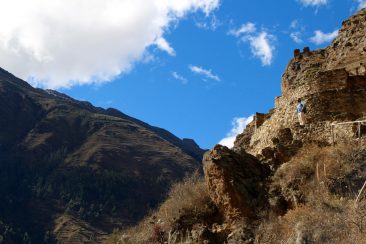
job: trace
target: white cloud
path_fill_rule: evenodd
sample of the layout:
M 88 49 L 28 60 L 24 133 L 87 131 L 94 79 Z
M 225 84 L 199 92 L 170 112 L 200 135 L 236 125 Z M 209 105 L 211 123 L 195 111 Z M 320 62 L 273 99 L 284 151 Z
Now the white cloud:
M 230 30 L 228 34 L 231 35 L 236 36 L 234 37 L 239 37 L 244 34 L 248 34 L 251 33 L 256 32 L 256 25 L 254 23 L 248 22 L 247 23 L 242 25 L 240 28 L 235 30 L 235 29 Z
M 175 56 L 176 54 L 175 50 L 171 47 L 171 45 L 167 42 L 165 38 L 161 37 L 159 37 L 155 42 L 155 43 L 159 49 L 166 52 L 171 56 Z
M 201 29 L 214 31 L 221 25 L 222 25 L 221 21 L 214 15 L 211 15 L 210 19 L 208 21 L 207 19 L 202 21 L 196 21 L 196 26 Z
M 318 30 L 317 29 L 314 33 L 314 36 L 310 38 L 311 39 L 309 40 L 315 44 L 319 45 L 324 43 L 329 42 L 336 38 L 338 35 L 338 30 L 336 30 L 330 33 L 323 33 L 322 31 Z
M 366 0 L 356 0 L 356 1 L 358 4 L 358 8 L 359 10 L 365 8 L 366 6 Z
M 234 142 L 236 138 L 237 135 L 243 132 L 243 131 L 246 127 L 253 119 L 253 114 L 252 116 L 245 118 L 247 117 L 238 118 L 234 118 L 232 121 L 232 127 L 231 131 L 227 134 L 225 138 L 224 138 L 218 143 L 220 144 L 229 147 L 227 148 L 231 148 L 234 146 Z
M 31 80 L 41 86 L 50 88 L 67 87 L 79 84 L 102 83 L 130 70 L 135 62 L 139 61 L 144 57 L 149 46 L 156 44 L 156 40 L 163 40 L 164 33 L 172 23 L 175 23 L 189 13 L 201 11 L 207 16 L 215 9 L 219 7 L 220 0 L 181 0 L 177 1 L 167 0 L 56 0 L 49 1 L 38 0 L 11 0 L 1 2 L 0 15 L 0 65 L 21 78 Z M 157 45 L 172 55 L 173 49 L 168 45 Z
M 197 74 L 202 75 L 206 78 L 218 81 L 221 81 L 221 79 L 216 75 L 212 73 L 212 70 L 205 69 L 201 67 L 197 66 L 190 65 L 189 68 L 192 72 Z
M 328 4 L 328 0 L 299 0 L 301 4 L 303 4 L 305 6 L 319 6 Z
M 181 81 L 183 85 L 184 84 L 187 84 L 188 82 L 188 80 L 184 77 L 176 72 L 172 72 L 172 76 L 177 80 Z
M 273 42 L 275 38 L 274 36 L 264 31 L 262 31 L 262 32 L 255 36 L 248 36 L 243 38 L 244 41 L 249 41 L 251 48 L 252 53 L 254 56 L 259 58 L 264 66 L 271 65 L 273 60 L 273 52 L 275 51 L 275 47 L 273 43 Z
M 294 32 L 290 33 L 290 36 L 293 41 L 298 44 L 300 44 L 304 41 L 301 39 L 301 33 L 299 32 Z
M 293 29 L 295 29 L 299 27 L 299 21 L 297 20 L 293 20 L 290 24 L 290 28 Z
M 261 60 L 263 66 L 271 65 L 273 60 L 273 53 L 275 50 L 274 40 L 277 38 L 266 31 L 257 32 L 256 25 L 250 22 L 245 23 L 247 24 L 243 24 L 240 28 L 231 30 L 227 33 L 240 39 L 241 41 L 246 42 L 250 44 L 252 54 Z

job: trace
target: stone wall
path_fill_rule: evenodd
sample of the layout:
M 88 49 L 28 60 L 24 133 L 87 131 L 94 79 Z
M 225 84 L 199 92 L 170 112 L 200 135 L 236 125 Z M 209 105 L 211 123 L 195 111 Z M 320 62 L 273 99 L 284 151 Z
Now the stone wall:
M 244 148 L 254 155 L 262 154 L 264 149 L 274 148 L 279 136 L 279 132 L 288 128 L 292 134 L 292 140 L 299 141 L 303 144 L 310 143 L 317 143 L 322 145 L 331 143 L 331 122 L 351 121 L 363 117 L 366 112 L 366 28 L 366 8 L 356 16 L 345 22 L 337 38 L 329 48 L 312 51 L 305 47 L 302 53 L 299 49 L 294 51 L 294 58 L 289 62 L 283 75 L 281 84 L 282 95 L 275 98 L 275 107 L 269 115 L 256 113 L 255 128 L 251 127 L 251 133 L 244 132 L 246 141 L 244 146 L 243 136 L 238 136 L 234 148 Z M 295 112 L 298 97 L 305 101 L 308 110 L 307 116 L 307 124 L 304 128 L 299 126 Z M 351 131 L 343 133 L 349 136 L 355 134 Z M 247 139 L 250 134 L 250 141 Z

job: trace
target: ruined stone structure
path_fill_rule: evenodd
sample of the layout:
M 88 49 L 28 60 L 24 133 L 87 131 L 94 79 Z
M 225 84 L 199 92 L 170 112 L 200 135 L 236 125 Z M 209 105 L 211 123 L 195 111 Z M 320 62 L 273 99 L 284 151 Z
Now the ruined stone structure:
M 364 9 L 344 22 L 338 36 L 328 48 L 312 51 L 306 46 L 302 52 L 298 49 L 294 51 L 294 58 L 290 61 L 282 78 L 282 96 L 276 97 L 274 109 L 266 115 L 257 113 L 253 121 L 242 135 L 238 135 L 234 148 L 237 152 L 242 148 L 255 155 L 260 155 L 276 153 L 279 144 L 293 145 L 292 144 L 300 145 L 308 143 L 331 144 L 330 123 L 356 120 L 365 116 L 366 108 L 366 9 Z M 299 126 L 295 110 L 298 98 L 304 100 L 308 109 L 307 118 L 307 125 L 303 128 Z M 291 141 L 285 142 L 278 139 L 283 130 L 291 131 Z M 355 131 L 352 126 L 347 129 Z M 352 132 L 347 134 L 352 136 Z
M 366 7 L 344 23 L 338 37 L 328 48 L 312 51 L 307 47 L 294 50 L 294 58 L 290 61 L 282 78 L 282 95 L 275 98 L 275 106 L 267 113 L 256 113 L 254 119 L 236 139 L 233 150 L 219 144 L 203 156 L 203 167 L 206 187 L 210 201 L 205 203 L 205 211 L 188 215 L 186 211 L 174 222 L 168 236 L 188 236 L 186 243 L 340 243 L 366 243 L 361 241 L 355 241 L 351 235 L 354 229 L 343 232 L 348 226 L 346 219 L 350 211 L 350 220 L 355 220 L 353 209 L 362 210 L 353 204 L 354 192 L 361 188 L 365 178 L 365 150 L 351 150 L 352 144 L 346 146 L 321 148 L 311 145 L 299 152 L 299 149 L 310 143 L 326 146 L 332 143 L 331 128 L 336 129 L 332 122 L 343 122 L 366 119 Z M 299 97 L 305 101 L 308 109 L 306 127 L 301 127 L 294 112 Z M 346 131 L 343 136 L 355 138 L 356 132 L 353 124 L 348 123 L 339 127 Z M 366 137 L 366 126 L 358 131 Z M 336 238 L 328 240 L 331 235 Z M 336 157 L 340 162 L 334 162 Z M 344 163 L 345 167 L 339 167 Z
M 205 154 L 203 161 L 206 185 L 211 199 L 223 217 L 219 222 L 221 233 L 227 233 L 228 243 L 255 243 L 251 237 L 252 230 L 256 225 L 256 218 L 260 218 L 261 209 L 265 209 L 269 206 L 280 215 L 298 201 L 294 192 L 298 191 L 297 187 L 304 182 L 302 178 L 289 182 L 296 185 L 293 192 L 289 184 L 284 187 L 270 187 L 274 180 L 271 176 L 280 169 L 286 172 L 293 158 L 301 148 L 308 144 L 316 144 L 322 146 L 330 145 L 333 141 L 331 130 L 339 136 L 355 138 L 361 134 L 366 138 L 366 125 L 362 128 L 350 123 L 335 126 L 331 124 L 366 119 L 366 7 L 343 23 L 338 36 L 328 48 L 312 51 L 306 46 L 302 51 L 298 49 L 294 50 L 294 57 L 289 63 L 282 77 L 281 87 L 282 95 L 275 98 L 275 107 L 265 114 L 256 112 L 253 120 L 241 134 L 237 136 L 233 150 L 217 145 L 209 152 Z M 304 127 L 300 126 L 295 111 L 299 97 L 306 102 L 307 110 L 307 122 Z M 236 226 L 238 218 L 240 223 L 245 223 L 245 226 Z M 307 169 L 303 178 L 309 177 Z M 289 198 L 285 197 L 290 190 Z M 237 235 L 239 229 L 242 233 Z

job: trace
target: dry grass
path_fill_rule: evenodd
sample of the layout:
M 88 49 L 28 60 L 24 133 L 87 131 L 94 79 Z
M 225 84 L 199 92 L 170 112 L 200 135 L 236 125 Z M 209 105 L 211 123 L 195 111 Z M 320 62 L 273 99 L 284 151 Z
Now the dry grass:
M 256 233 L 256 243 L 366 243 L 366 207 L 364 203 L 355 205 L 355 198 L 366 177 L 366 151 L 353 144 L 342 144 L 334 147 L 322 148 L 314 146 L 308 146 L 304 148 L 289 162 L 281 166 L 275 174 L 271 188 L 272 196 L 270 200 L 275 209 L 279 204 L 288 209 L 284 215 L 279 217 L 275 214 L 263 221 Z
M 197 172 L 190 177 L 186 178 L 183 182 L 173 185 L 166 201 L 161 205 L 159 209 L 144 220 L 137 226 L 129 229 L 123 232 L 115 232 L 106 243 L 160 243 L 169 242 L 168 240 L 171 236 L 172 230 L 177 229 L 189 229 L 198 219 L 202 218 L 209 213 L 213 209 L 210 206 L 210 200 L 202 178 Z
M 347 199 L 326 198 L 314 205 L 302 205 L 288 211 L 284 216 L 263 221 L 261 226 L 257 229 L 256 243 L 327 243 L 331 244 L 336 243 L 366 243 L 366 223 L 366 206 L 354 206 L 354 201 Z
M 366 200 L 355 203 L 356 196 L 366 179 L 366 150 L 352 144 L 340 144 L 334 147 L 320 147 L 312 145 L 304 147 L 291 161 L 282 165 L 275 173 L 269 186 L 270 191 L 269 200 L 272 207 L 264 217 L 256 221 L 254 234 L 256 243 L 282 243 L 366 243 Z M 167 201 L 156 211 L 138 225 L 122 233 L 114 233 L 108 243 L 184 243 L 191 243 L 187 234 L 198 225 L 207 226 L 213 226 L 213 219 L 210 223 L 206 220 L 215 215 L 203 181 L 199 176 L 195 175 L 172 187 Z
M 302 204 L 311 200 L 314 191 L 318 186 L 323 185 L 334 194 L 352 198 L 356 195 L 363 182 L 366 178 L 366 151 L 361 149 L 357 145 L 350 144 L 343 144 L 332 147 L 321 148 L 313 145 L 305 147 L 289 162 L 282 165 L 277 171 L 273 177 L 272 182 L 271 189 L 275 197 L 280 191 L 282 196 L 291 205 Z

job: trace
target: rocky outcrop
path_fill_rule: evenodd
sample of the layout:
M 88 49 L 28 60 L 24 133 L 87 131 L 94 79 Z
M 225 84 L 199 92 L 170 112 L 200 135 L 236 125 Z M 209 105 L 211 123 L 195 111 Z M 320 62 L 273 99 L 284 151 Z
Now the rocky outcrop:
M 282 77 L 282 95 L 275 99 L 275 107 L 267 115 L 257 114 L 252 123 L 243 133 L 237 137 L 234 148 L 237 151 L 243 148 L 251 154 L 266 158 L 272 154 L 272 162 L 285 162 L 289 159 L 288 155 L 284 157 L 278 155 L 288 151 L 294 152 L 301 145 L 313 143 L 320 145 L 329 145 L 332 139 L 331 132 L 331 123 L 336 122 L 353 121 L 366 116 L 366 73 L 365 69 L 366 59 L 366 9 L 363 9 L 343 23 L 338 36 L 328 48 L 312 51 L 305 47 L 303 51 L 295 50 L 294 57 L 289 63 Z M 307 118 L 307 124 L 304 128 L 299 126 L 295 113 L 295 108 L 299 97 L 306 103 L 308 109 Z M 291 131 L 292 137 L 289 141 L 278 140 L 283 131 Z M 345 134 L 355 137 L 355 130 L 349 127 L 344 127 L 343 130 L 351 130 Z M 294 153 L 285 153 L 291 155 Z
M 329 56 L 327 60 L 326 68 L 327 70 L 340 69 L 344 68 L 346 71 L 352 75 L 366 75 L 366 69 L 365 71 L 366 63 L 365 61 L 366 57 L 366 10 L 365 8 L 356 14 L 350 17 L 350 18 L 343 22 L 337 38 L 333 42 L 326 50 Z
M 250 218 L 254 217 L 258 208 L 264 207 L 266 203 L 265 196 L 265 188 L 264 183 L 269 170 L 254 157 L 244 152 L 241 154 L 236 153 L 224 146 L 216 145 L 213 150 L 205 154 L 203 162 L 204 166 L 205 179 L 209 194 L 212 200 L 223 214 L 229 219 L 234 219 L 239 217 Z
M 366 8 L 344 22 L 338 36 L 329 48 L 312 51 L 306 46 L 302 52 L 298 49 L 294 51 L 294 58 L 290 61 L 282 78 L 282 95 L 275 98 L 275 107 L 267 113 L 256 113 L 253 120 L 247 127 L 242 134 L 238 135 L 232 150 L 222 146 L 218 145 L 204 155 L 204 169 L 206 184 L 211 198 L 228 223 L 227 241 L 240 232 L 238 242 L 250 241 L 251 229 L 259 215 L 267 211 L 273 214 L 284 214 L 292 204 L 283 200 L 279 191 L 269 189 L 273 180 L 273 174 L 286 162 L 290 162 L 305 144 L 315 144 L 321 147 L 332 144 L 331 123 L 336 122 L 351 121 L 365 117 L 366 111 Z M 295 112 L 296 105 L 299 98 L 305 101 L 308 109 L 307 116 L 307 123 L 305 127 L 299 125 Z M 267 196 L 271 202 L 274 195 L 283 201 L 276 208 L 269 206 Z M 355 136 L 356 130 L 351 126 L 342 128 L 349 131 L 345 135 L 349 137 Z M 237 218 L 244 220 L 244 225 L 236 228 L 230 225 Z

